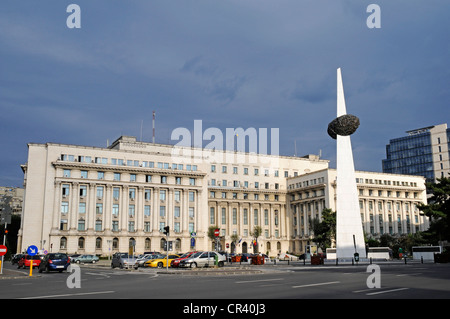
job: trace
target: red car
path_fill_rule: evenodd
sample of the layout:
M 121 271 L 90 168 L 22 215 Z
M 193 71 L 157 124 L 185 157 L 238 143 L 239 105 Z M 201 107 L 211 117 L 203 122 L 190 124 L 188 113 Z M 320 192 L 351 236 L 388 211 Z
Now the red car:
M 32 262 L 33 267 L 37 267 L 40 265 L 41 261 L 40 256 L 36 255 L 34 256 L 26 255 L 18 261 L 18 268 L 23 268 L 30 267 L 30 263 Z
M 179 258 L 172 260 L 171 265 L 171 267 L 179 267 L 179 265 L 180 261 L 187 258 L 193 254 L 197 252 L 188 252 L 184 254 Z

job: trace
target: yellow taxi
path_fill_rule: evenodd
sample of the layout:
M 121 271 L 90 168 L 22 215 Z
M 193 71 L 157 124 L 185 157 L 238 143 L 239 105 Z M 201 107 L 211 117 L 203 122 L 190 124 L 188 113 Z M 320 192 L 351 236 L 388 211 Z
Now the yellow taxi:
M 158 255 L 156 258 L 152 259 L 149 260 L 144 263 L 144 267 L 149 267 L 162 268 L 166 267 L 167 263 L 167 259 L 166 255 Z M 179 258 L 181 256 L 174 254 L 169 254 L 168 259 L 168 263 L 170 267 L 170 265 L 172 260 Z

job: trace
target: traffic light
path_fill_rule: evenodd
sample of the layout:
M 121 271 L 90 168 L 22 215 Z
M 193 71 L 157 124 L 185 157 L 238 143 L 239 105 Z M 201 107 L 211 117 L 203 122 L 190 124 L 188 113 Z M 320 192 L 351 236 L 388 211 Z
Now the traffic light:
M 164 227 L 164 233 L 165 235 L 169 235 L 169 228 L 170 230 L 169 226 L 165 226 L 167 227 Z

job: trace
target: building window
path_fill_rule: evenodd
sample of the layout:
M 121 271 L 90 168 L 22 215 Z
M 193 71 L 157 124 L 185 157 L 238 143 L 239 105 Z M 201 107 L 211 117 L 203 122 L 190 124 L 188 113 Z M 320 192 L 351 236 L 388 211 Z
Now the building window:
M 67 249 L 67 238 L 65 237 L 61 237 L 60 242 L 60 249 Z
M 95 229 L 97 231 L 102 231 L 102 220 L 98 220 L 100 219 L 96 220 Z
M 83 219 L 79 219 L 81 220 L 78 220 L 78 231 L 84 231 L 85 229 L 85 221 Z
M 117 204 L 113 204 L 112 210 L 112 214 L 114 217 L 118 217 L 119 213 L 119 205 Z
M 144 208 L 144 215 L 145 217 L 149 217 L 150 215 L 150 205 L 145 205 Z
M 82 202 L 80 202 L 79 205 L 79 213 L 81 214 L 85 214 L 86 212 L 86 203 Z
M 112 231 L 116 231 L 115 232 L 119 231 L 119 222 L 115 220 L 113 221 L 112 222 Z
M 211 207 L 210 210 L 210 223 L 211 225 L 215 224 L 215 212 L 214 207 Z
M 135 213 L 135 205 L 129 205 L 129 211 L 128 209 L 129 213 L 129 217 L 134 217 Z
M 61 205 L 61 213 L 63 214 L 67 214 L 69 209 L 69 203 L 67 202 L 62 202 Z
M 99 203 L 97 203 L 96 206 L 96 214 L 102 214 L 103 212 L 103 204 Z
M 102 247 L 102 239 L 99 237 L 97 237 L 96 240 L 96 249 L 101 249 Z
M 144 199 L 147 201 L 151 200 L 151 190 L 149 189 L 145 189 L 144 194 Z
M 68 230 L 68 221 L 65 219 L 61 219 L 60 224 L 60 230 Z
M 121 173 L 114 173 L 114 181 L 120 181 L 121 179 Z
M 97 197 L 98 199 L 102 199 L 103 197 L 104 187 L 102 186 L 97 186 Z
M 62 187 L 62 196 L 65 197 L 69 196 L 70 192 L 70 185 L 66 184 L 63 184 Z
M 163 217 L 164 218 L 166 213 L 166 209 L 165 211 L 166 207 L 164 206 L 160 206 L 160 217 Z

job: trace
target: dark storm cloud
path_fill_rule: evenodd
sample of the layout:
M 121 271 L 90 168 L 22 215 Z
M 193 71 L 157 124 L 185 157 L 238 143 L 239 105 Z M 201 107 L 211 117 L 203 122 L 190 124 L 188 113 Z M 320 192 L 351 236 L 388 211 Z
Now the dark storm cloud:
M 14 136 L 1 141 L 3 158 L 0 169 L 0 185 L 21 185 L 23 177 L 18 166 L 26 161 L 26 144 L 30 142 L 56 142 L 102 146 L 122 134 L 139 136 L 143 125 L 143 140 L 151 140 L 152 110 L 156 111 L 157 142 L 169 143 L 171 131 L 178 127 L 192 128 L 194 119 L 202 119 L 205 127 L 280 128 L 280 154 L 293 155 L 295 143 L 298 155 L 320 152 L 334 164 L 335 144 L 326 132 L 328 123 L 336 117 L 336 69 L 341 66 L 348 112 L 361 118 L 361 126 L 352 137 L 356 169 L 379 171 L 389 138 L 402 136 L 406 130 L 447 122 L 450 74 L 448 64 L 450 45 L 448 38 L 449 21 L 446 15 L 450 6 L 449 1 L 437 0 L 432 4 L 424 1 L 375 1 L 381 8 L 381 29 L 369 29 L 366 24 L 368 5 L 374 1 L 243 0 L 213 1 L 207 0 L 177 1 L 148 0 L 124 1 L 75 1 L 82 9 L 81 30 L 66 28 L 67 4 L 59 1 L 39 1 L 23 0 L 0 2 L 0 110 L 2 115 L 0 129 L 3 136 Z

